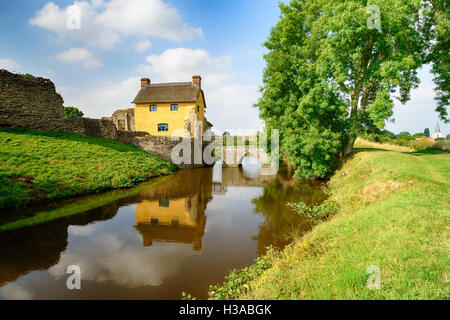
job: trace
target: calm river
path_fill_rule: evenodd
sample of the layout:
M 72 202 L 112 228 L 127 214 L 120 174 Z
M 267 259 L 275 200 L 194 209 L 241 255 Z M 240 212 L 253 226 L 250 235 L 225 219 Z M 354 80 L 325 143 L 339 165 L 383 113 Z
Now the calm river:
M 308 182 L 292 178 L 288 169 L 283 167 L 277 176 L 259 176 L 251 180 L 244 176 L 241 168 L 222 168 L 222 183 L 213 183 L 213 168 L 180 171 L 155 186 L 97 208 L 51 222 L 0 233 L 0 299 L 180 299 L 183 290 L 198 298 L 207 298 L 209 285 L 222 282 L 230 269 L 248 266 L 271 245 L 281 248 L 293 238 L 311 229 L 311 222 L 294 214 L 285 202 L 302 201 L 312 204 L 322 201 L 324 196 L 320 188 Z M 78 265 L 81 270 L 81 290 L 68 290 L 66 284 L 68 276 L 66 272 L 69 265 Z

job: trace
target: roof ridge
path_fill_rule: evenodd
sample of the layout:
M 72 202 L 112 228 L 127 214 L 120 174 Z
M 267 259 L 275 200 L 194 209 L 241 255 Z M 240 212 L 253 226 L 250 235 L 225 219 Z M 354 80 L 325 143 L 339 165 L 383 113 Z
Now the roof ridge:
M 178 85 L 192 85 L 192 83 L 190 82 L 170 82 L 166 83 L 151 83 L 150 86 L 166 86 L 173 85 L 171 86 Z

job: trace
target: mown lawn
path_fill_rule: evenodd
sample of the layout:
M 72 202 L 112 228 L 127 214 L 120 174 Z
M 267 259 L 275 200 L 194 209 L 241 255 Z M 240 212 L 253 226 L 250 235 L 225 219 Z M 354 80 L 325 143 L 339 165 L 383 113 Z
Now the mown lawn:
M 0 208 L 12 208 L 19 209 L 31 204 L 80 195 L 95 193 L 107 190 L 128 187 L 152 177 L 171 173 L 176 167 L 133 146 L 107 139 L 96 138 L 66 133 L 34 131 L 20 129 L 0 128 Z
M 212 289 L 211 298 L 230 299 L 449 299 L 449 284 L 450 252 L 449 248 L 450 206 L 450 154 L 434 150 L 426 150 L 410 153 L 372 149 L 359 147 L 356 152 L 330 180 L 331 199 L 339 203 L 340 211 L 335 217 L 318 225 L 306 236 L 279 253 L 264 257 L 253 266 L 244 270 L 232 272 L 227 283 Z M 381 289 L 369 289 L 366 283 L 370 275 L 367 271 L 369 266 L 379 266 L 381 283 Z

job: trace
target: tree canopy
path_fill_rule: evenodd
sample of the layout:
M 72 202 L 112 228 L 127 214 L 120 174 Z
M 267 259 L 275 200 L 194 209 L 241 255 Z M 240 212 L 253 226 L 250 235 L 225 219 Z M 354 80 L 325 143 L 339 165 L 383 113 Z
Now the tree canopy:
M 262 96 L 257 105 L 268 129 L 279 129 L 283 150 L 297 167 L 297 176 L 325 178 L 335 167 L 340 156 L 351 152 L 355 138 L 359 133 L 380 130 L 393 115 L 394 98 L 403 103 L 409 100 L 411 90 L 419 85 L 417 70 L 431 56 L 429 43 L 434 36 L 431 27 L 434 23 L 434 7 L 419 0 L 375 0 L 371 1 L 353 0 L 292 0 L 289 5 L 280 4 L 281 14 L 280 20 L 272 30 L 265 46 L 269 51 L 264 57 L 267 63 L 263 79 Z
M 69 106 L 68 107 L 64 107 L 64 111 L 65 119 L 69 120 L 70 119 L 79 118 L 83 117 L 84 113 L 75 107 Z

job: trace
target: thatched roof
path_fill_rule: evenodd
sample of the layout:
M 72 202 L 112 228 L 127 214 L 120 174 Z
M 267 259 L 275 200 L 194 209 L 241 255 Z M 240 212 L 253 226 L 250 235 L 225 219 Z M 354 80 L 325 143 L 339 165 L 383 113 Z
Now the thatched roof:
M 168 103 L 197 102 L 201 93 L 203 96 L 203 91 L 198 86 L 194 85 L 190 82 L 182 82 L 180 83 L 174 83 L 152 84 L 146 86 L 141 88 L 134 100 L 133 103 Z

